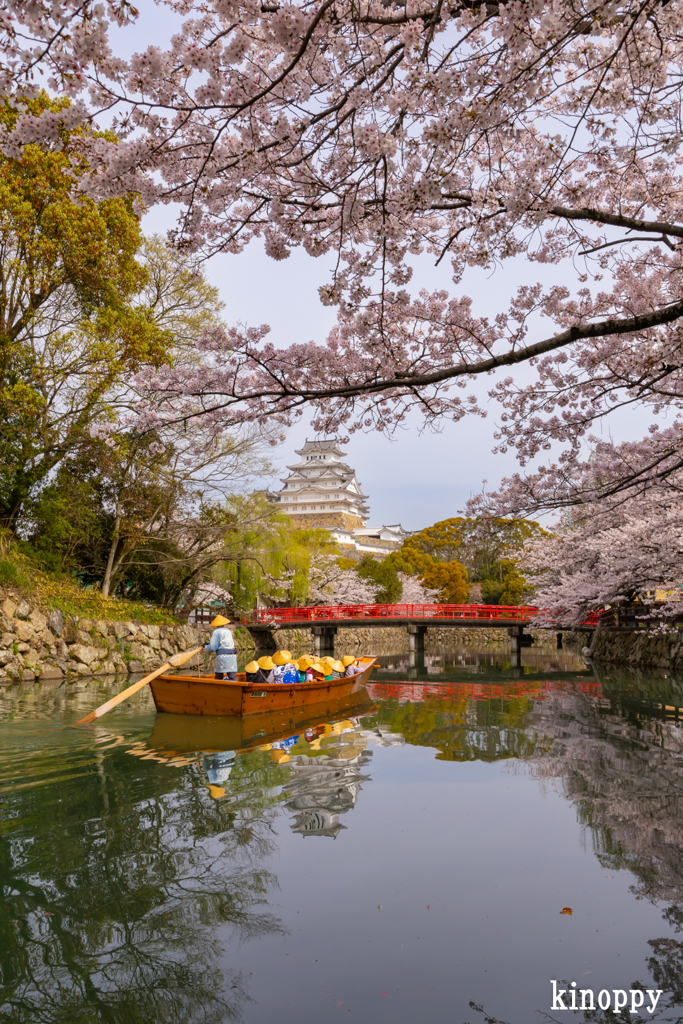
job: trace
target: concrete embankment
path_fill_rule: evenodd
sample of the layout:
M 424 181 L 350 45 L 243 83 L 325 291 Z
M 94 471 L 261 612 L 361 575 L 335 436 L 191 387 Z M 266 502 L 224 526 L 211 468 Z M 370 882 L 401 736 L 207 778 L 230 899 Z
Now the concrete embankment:
M 187 625 L 150 625 L 137 621 L 105 621 L 65 615 L 57 609 L 45 612 L 20 596 L 0 591 L 0 685 L 36 679 L 58 679 L 65 676 L 85 676 L 149 672 L 163 664 L 170 655 L 207 642 L 211 631 Z M 240 627 L 232 632 L 238 649 L 252 650 L 254 645 L 249 633 Z M 202 665 L 202 655 L 197 655 L 187 667 Z

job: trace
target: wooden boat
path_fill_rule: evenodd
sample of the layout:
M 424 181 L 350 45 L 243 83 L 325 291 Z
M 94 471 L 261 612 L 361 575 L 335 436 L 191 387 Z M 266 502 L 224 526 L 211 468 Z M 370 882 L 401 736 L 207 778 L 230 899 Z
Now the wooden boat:
M 331 696 L 328 701 L 296 709 L 245 716 L 181 716 L 163 713 L 156 716 L 153 729 L 147 744 L 150 749 L 166 756 L 199 752 L 210 753 L 232 750 L 238 753 L 283 739 L 317 726 L 369 714 L 376 708 L 363 689 L 357 692 L 340 697 Z
M 307 683 L 254 685 L 245 681 L 217 680 L 210 676 L 184 674 L 160 676 L 149 682 L 157 711 L 186 715 L 248 716 L 324 703 L 331 698 L 341 698 L 363 690 L 376 663 L 375 657 L 358 658 L 362 671 L 351 677 Z

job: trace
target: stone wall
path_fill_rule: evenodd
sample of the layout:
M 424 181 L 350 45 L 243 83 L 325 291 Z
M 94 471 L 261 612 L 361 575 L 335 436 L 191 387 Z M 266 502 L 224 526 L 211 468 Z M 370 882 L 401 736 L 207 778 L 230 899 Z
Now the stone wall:
M 335 650 L 341 654 L 384 650 L 397 653 L 408 651 L 408 634 L 405 627 L 340 628 L 335 637 Z M 425 637 L 425 650 L 429 651 L 449 647 L 509 647 L 510 640 L 507 629 L 457 628 L 428 628 Z M 272 635 L 275 647 L 279 649 L 289 649 L 294 652 L 313 649 L 313 639 L 308 629 L 293 630 L 275 630 Z M 556 632 L 537 630 L 532 633 L 535 647 L 556 647 Z
M 605 630 L 600 629 L 591 657 L 597 662 L 605 662 L 617 664 L 629 664 L 643 666 L 654 666 L 662 668 L 683 668 L 683 629 L 675 629 L 668 633 L 652 634 L 638 631 L 624 632 Z M 592 634 L 584 634 L 586 647 L 590 645 Z
M 208 642 L 209 630 L 186 625 L 148 625 L 136 620 L 126 622 L 95 620 L 65 615 L 55 608 L 47 614 L 21 596 L 0 592 L 0 685 L 23 680 L 44 679 L 149 672 L 163 664 L 171 655 Z M 246 630 L 238 628 L 233 631 L 237 648 L 253 649 L 253 641 Z M 199 654 L 188 663 L 188 667 L 201 665 L 203 656 Z

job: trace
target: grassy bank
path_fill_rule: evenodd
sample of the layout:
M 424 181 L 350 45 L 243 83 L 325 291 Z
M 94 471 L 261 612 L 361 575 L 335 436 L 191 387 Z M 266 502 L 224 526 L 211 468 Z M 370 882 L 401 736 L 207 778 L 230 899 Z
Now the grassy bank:
M 119 598 L 106 598 L 97 590 L 80 586 L 72 577 L 51 575 L 39 568 L 35 562 L 17 549 L 16 545 L 5 543 L 1 544 L 0 559 L 0 586 L 18 591 L 47 612 L 53 608 L 59 609 L 66 615 L 96 619 L 123 621 L 135 619 L 147 624 L 172 624 L 177 621 L 171 611 Z

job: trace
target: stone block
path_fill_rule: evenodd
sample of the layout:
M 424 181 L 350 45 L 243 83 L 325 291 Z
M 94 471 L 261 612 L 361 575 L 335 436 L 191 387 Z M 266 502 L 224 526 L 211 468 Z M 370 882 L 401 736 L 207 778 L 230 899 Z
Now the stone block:
M 40 641 L 46 646 L 51 648 L 54 647 L 57 641 L 55 636 L 53 634 L 49 629 L 45 629 L 39 636 Z
M 110 624 L 111 626 L 111 630 L 114 636 L 120 639 L 126 637 L 129 633 L 128 623 L 120 622 L 117 621 Z
M 32 639 L 35 633 L 33 626 L 29 622 L 15 619 L 13 623 L 14 633 L 19 641 L 27 642 Z
M 36 650 L 28 650 L 23 656 L 24 663 L 26 667 L 34 668 L 37 664 L 39 659 Z
M 15 633 L 8 631 L 4 631 L 0 638 L 0 644 L 4 647 L 11 647 L 16 640 Z
M 78 629 L 87 632 L 91 631 L 94 627 L 94 621 L 84 617 L 78 619 Z
M 9 620 L 14 619 L 17 607 L 17 603 L 8 597 L 1 603 L 0 610 Z
M 35 672 L 29 668 L 24 668 L 21 674 L 21 680 L 27 682 L 35 680 Z
M 91 664 L 96 661 L 98 657 L 95 647 L 77 643 L 69 645 L 69 654 L 70 658 L 86 666 Z
M 17 652 L 22 653 L 29 652 L 30 648 L 29 644 L 22 642 L 16 644 Z
M 66 643 L 72 643 L 77 641 L 79 629 L 77 625 L 73 619 L 69 619 L 66 623 L 63 632 L 63 638 Z
M 147 673 L 152 672 L 163 664 L 163 659 L 156 657 L 150 657 L 145 660 L 144 665 L 144 672 Z
M 31 623 L 37 633 L 41 633 L 46 628 L 48 620 L 46 616 L 38 609 L 34 609 L 28 617 L 28 621 Z
M 80 676 L 91 676 L 92 672 L 90 666 L 74 661 L 70 661 L 68 665 L 68 670 L 69 674 L 74 674 Z
M 107 636 L 111 632 L 111 628 L 110 624 L 104 620 L 95 620 L 94 625 L 94 629 L 103 636 Z
M 135 635 L 138 631 L 138 627 L 137 624 L 130 620 L 129 620 L 122 624 L 126 627 L 126 632 L 125 636 Z
M 5 673 L 12 679 L 16 681 L 21 680 L 23 669 L 23 665 L 16 659 L 6 664 Z
M 116 671 L 114 664 L 110 661 L 103 661 L 95 672 L 95 674 L 100 675 L 114 675 Z
M 59 637 L 63 636 L 65 621 L 63 613 L 58 609 L 53 609 L 48 617 L 47 624 L 48 627 L 55 636 Z
M 10 650 L 0 650 L 0 666 L 4 666 L 11 662 L 14 658 L 14 653 Z
M 134 659 L 128 662 L 128 669 L 129 673 L 136 674 L 142 674 L 143 670 L 143 664 L 139 661 Z
M 82 644 L 86 646 L 92 646 L 92 639 L 89 633 L 79 628 L 76 635 L 76 642 Z
M 47 679 L 61 679 L 64 673 L 57 665 L 44 664 L 41 668 L 39 676 L 40 680 Z
M 154 654 L 149 647 L 138 642 L 133 642 L 130 646 L 130 655 L 132 658 L 143 662 Z
M 15 615 L 17 619 L 22 620 L 26 620 L 31 612 L 31 607 L 25 599 L 21 599 L 16 609 Z

